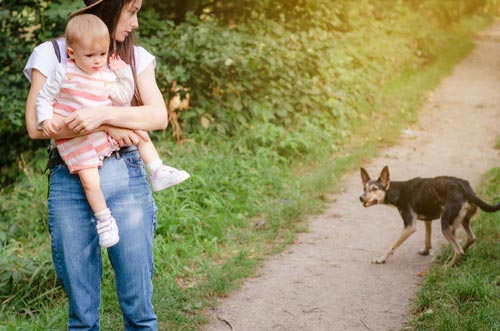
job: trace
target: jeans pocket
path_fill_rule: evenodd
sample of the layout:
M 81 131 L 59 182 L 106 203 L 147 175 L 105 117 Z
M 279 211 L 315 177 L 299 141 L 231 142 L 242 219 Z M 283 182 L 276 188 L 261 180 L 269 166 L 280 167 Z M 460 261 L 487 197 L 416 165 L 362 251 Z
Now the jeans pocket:
M 146 175 L 144 163 L 139 154 L 136 150 L 135 152 L 133 152 L 127 153 L 122 155 L 122 159 L 123 159 L 128 169 L 129 175 L 129 176 L 134 177 L 139 177 L 144 176 Z
M 122 155 L 123 158 L 127 164 L 127 165 L 131 167 L 144 168 L 144 163 L 139 154 L 137 151 L 132 152 L 126 153 Z

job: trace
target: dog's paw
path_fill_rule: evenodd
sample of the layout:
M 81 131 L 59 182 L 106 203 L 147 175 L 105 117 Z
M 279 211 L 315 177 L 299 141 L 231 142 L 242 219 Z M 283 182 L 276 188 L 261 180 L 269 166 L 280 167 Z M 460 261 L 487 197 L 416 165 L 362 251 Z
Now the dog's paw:
M 428 249 L 420 249 L 418 252 L 419 255 L 426 256 L 430 254 L 430 250 Z
M 384 264 L 386 262 L 385 258 L 378 258 L 374 260 L 371 262 L 374 264 Z

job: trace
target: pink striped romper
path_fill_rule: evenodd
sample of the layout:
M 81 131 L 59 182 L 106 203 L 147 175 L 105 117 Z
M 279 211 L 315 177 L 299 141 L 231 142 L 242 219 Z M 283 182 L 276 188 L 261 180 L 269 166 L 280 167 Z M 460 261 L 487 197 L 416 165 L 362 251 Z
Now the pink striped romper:
M 60 66 L 53 77 L 49 78 L 37 100 L 37 116 L 40 107 L 39 103 L 43 105 L 43 100 L 52 100 L 53 112 L 65 116 L 79 109 L 115 105 L 129 105 L 133 94 L 133 78 L 129 67 L 116 73 L 107 67 L 102 69 L 94 75 L 90 75 L 80 70 L 72 60 L 68 59 L 65 72 Z M 59 153 L 72 173 L 85 169 L 101 166 L 104 159 L 120 148 L 117 142 L 107 133 L 103 131 L 99 131 L 87 135 L 66 139 L 60 139 L 55 141 Z M 44 120 L 43 115 L 38 117 L 38 125 Z M 58 94 L 54 96 L 50 91 L 56 91 L 59 85 Z

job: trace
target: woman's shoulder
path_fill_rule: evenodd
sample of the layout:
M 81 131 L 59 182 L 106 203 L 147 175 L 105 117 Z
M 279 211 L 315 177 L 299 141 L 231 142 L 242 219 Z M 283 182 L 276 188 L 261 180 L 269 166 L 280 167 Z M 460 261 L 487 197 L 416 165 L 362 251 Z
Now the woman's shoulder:
M 30 58 L 34 56 L 39 58 L 43 58 L 45 60 L 55 60 L 60 63 L 65 62 L 66 54 L 66 43 L 64 38 L 57 38 L 59 39 L 50 40 L 42 43 L 35 47 L 30 57 Z
M 141 55 L 154 57 L 150 52 L 143 47 L 138 45 L 134 45 L 134 51 L 136 55 Z
M 134 46 L 134 54 L 136 61 L 136 70 L 138 74 L 142 73 L 146 68 L 148 66 L 153 63 L 153 66 L 156 66 L 156 60 L 155 56 L 151 54 L 148 50 L 141 46 Z
M 27 78 L 31 81 L 31 73 L 34 68 L 47 77 L 53 72 L 58 63 L 66 63 L 66 44 L 64 38 L 60 38 L 53 41 L 47 41 L 36 46 L 27 61 L 23 71 Z

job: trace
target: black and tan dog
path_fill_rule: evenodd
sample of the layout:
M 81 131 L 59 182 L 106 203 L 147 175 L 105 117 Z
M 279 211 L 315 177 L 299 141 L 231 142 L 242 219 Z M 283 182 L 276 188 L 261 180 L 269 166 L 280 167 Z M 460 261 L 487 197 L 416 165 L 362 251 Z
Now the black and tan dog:
M 468 181 L 459 178 L 444 176 L 432 178 L 416 178 L 406 181 L 390 181 L 389 169 L 386 165 L 381 172 L 377 180 L 371 180 L 369 175 L 365 169 L 360 168 L 364 192 L 359 198 L 365 207 L 377 204 L 385 204 L 395 206 L 398 210 L 404 222 L 404 227 L 398 239 L 390 245 L 383 256 L 373 261 L 375 263 L 385 263 L 386 259 L 412 234 L 416 231 L 416 220 L 425 221 L 425 248 L 418 253 L 422 255 L 428 255 L 431 248 L 431 221 L 441 218 L 441 225 L 444 236 L 452 245 L 455 254 L 449 265 L 453 266 L 476 239 L 469 225 L 469 221 L 476 211 L 477 207 L 487 212 L 494 212 L 500 210 L 500 203 L 493 206 L 485 202 L 475 195 Z M 467 237 L 463 248 L 459 244 L 455 233 L 460 224 L 464 227 Z

